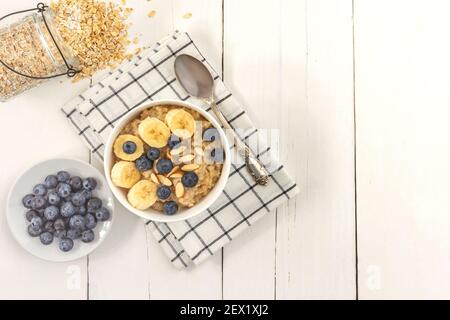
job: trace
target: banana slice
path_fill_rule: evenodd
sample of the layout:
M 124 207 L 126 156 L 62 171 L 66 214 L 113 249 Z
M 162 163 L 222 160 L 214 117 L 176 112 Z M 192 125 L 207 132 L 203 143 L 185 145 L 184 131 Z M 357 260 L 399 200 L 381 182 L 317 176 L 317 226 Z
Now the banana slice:
M 153 117 L 148 117 L 140 123 L 138 128 L 138 132 L 141 138 L 149 145 L 156 148 L 161 148 L 167 145 L 168 140 L 170 136 L 170 130 L 165 123 L 158 119 Z
M 115 186 L 129 189 L 136 183 L 140 180 L 141 176 L 140 172 L 138 170 L 133 162 L 123 161 L 118 161 L 113 167 L 111 173 L 111 179 Z
M 119 159 L 129 161 L 133 161 L 140 157 L 144 153 L 144 148 L 142 140 L 137 137 L 133 135 L 125 134 L 126 135 L 121 135 L 117 137 L 116 141 L 114 143 L 114 148 L 113 146 L 114 153 Z M 126 146 L 123 145 L 127 142 L 132 142 L 135 146 L 135 150 L 131 153 L 125 152 Z
M 139 210 L 145 210 L 152 206 L 156 202 L 157 198 L 157 193 L 156 195 L 157 188 L 156 184 L 151 181 L 147 180 L 141 180 L 132 187 L 129 191 L 127 197 L 130 204 L 135 208 Z
M 174 109 L 169 111 L 166 115 L 165 119 L 167 124 L 170 129 L 174 134 L 182 139 L 186 139 L 191 138 L 195 131 L 195 121 L 192 115 L 186 111 L 182 109 Z

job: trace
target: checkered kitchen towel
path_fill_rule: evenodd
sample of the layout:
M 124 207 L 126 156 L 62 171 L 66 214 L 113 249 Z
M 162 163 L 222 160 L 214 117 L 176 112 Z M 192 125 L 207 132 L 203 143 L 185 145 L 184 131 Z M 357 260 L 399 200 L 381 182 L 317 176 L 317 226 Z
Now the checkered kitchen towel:
M 192 55 L 203 61 L 208 67 L 213 75 L 216 83 L 216 96 L 218 104 L 226 117 L 244 141 L 248 142 L 252 138 L 260 135 L 240 105 L 226 88 L 217 74 L 208 64 L 187 33 L 178 32 L 153 46 L 144 50 L 130 62 L 126 62 L 99 82 L 64 106 L 62 110 L 79 135 L 99 158 L 103 160 L 104 144 L 117 121 L 129 111 L 147 101 L 172 98 L 190 102 L 208 108 L 203 102 L 191 97 L 181 88 L 174 75 L 174 60 L 176 56 L 183 53 Z M 298 189 L 295 183 L 285 172 L 282 165 L 278 165 L 270 155 L 270 147 L 265 146 L 263 139 L 259 139 L 255 151 L 264 163 L 270 164 L 269 170 L 272 175 L 268 186 L 258 186 L 246 170 L 243 159 L 238 157 L 233 162 L 228 183 L 219 199 L 205 212 L 186 221 L 170 223 L 162 223 L 146 221 L 147 226 L 175 266 L 179 268 L 186 267 L 193 263 L 197 264 L 213 254 L 249 227 L 263 216 L 297 194 Z

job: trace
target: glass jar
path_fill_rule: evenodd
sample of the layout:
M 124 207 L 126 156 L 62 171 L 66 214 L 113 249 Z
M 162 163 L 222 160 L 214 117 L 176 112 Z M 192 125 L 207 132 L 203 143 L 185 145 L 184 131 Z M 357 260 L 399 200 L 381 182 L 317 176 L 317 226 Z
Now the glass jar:
M 9 25 L 0 27 L 0 101 L 5 101 L 49 79 L 56 77 L 66 75 L 72 78 L 77 73 L 76 69 L 78 66 L 76 59 L 70 49 L 63 42 L 54 23 L 54 15 L 51 9 L 40 2 L 36 8 L 22 11 L 10 14 L 1 19 L 14 15 L 26 13 L 26 14 Z

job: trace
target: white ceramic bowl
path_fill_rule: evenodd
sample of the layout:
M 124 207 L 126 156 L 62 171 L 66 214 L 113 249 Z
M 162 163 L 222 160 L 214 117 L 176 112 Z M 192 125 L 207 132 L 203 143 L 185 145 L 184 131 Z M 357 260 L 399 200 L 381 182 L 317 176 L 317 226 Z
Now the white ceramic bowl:
M 230 149 L 228 141 L 224 132 L 216 120 L 208 113 L 201 108 L 189 103 L 184 102 L 177 100 L 161 100 L 143 104 L 135 108 L 120 120 L 114 128 L 106 144 L 104 160 L 104 168 L 107 181 L 113 193 L 120 203 L 131 212 L 138 216 L 148 220 L 163 222 L 173 222 L 188 219 L 204 211 L 215 202 L 223 190 L 228 179 L 230 168 Z M 192 208 L 181 210 L 174 215 L 170 216 L 153 209 L 141 210 L 136 209 L 128 203 L 125 190 L 116 186 L 112 183 L 110 175 L 113 164 L 113 148 L 114 142 L 124 126 L 134 119 L 144 110 L 159 105 L 170 105 L 184 107 L 195 110 L 205 117 L 218 131 L 220 135 L 223 148 L 225 152 L 225 159 L 221 175 L 215 186 L 208 195 Z
M 113 197 L 102 174 L 95 168 L 89 164 L 79 160 L 71 159 L 52 159 L 41 162 L 26 170 L 16 181 L 10 190 L 7 202 L 7 221 L 10 229 L 14 237 L 22 247 L 32 254 L 40 258 L 48 261 L 59 262 L 71 261 L 84 257 L 96 249 L 105 238 L 111 229 L 114 217 L 114 202 Z M 58 247 L 58 242 L 55 238 L 53 243 L 47 246 L 41 244 L 38 237 L 34 238 L 28 235 L 27 230 L 28 222 L 25 218 L 25 214 L 28 209 L 24 208 L 22 204 L 22 198 L 27 194 L 31 193 L 33 187 L 38 183 L 42 183 L 47 175 L 54 174 L 61 170 L 67 171 L 72 175 L 77 175 L 83 177 L 93 177 L 97 180 L 98 184 L 94 194 L 102 200 L 105 207 L 109 209 L 111 216 L 110 220 L 103 222 L 99 222 L 94 230 L 95 236 L 95 240 L 90 243 L 84 243 L 79 240 L 74 241 L 74 246 L 72 250 L 68 252 L 62 252 Z

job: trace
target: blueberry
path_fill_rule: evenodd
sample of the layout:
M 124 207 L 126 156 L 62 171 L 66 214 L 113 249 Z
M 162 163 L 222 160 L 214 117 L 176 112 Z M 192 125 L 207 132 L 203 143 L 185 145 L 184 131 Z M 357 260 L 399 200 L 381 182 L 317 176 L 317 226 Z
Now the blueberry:
M 169 138 L 168 141 L 168 145 L 169 149 L 171 149 L 175 148 L 179 146 L 181 142 L 181 139 L 177 136 L 172 134 Z
M 51 244 L 53 241 L 53 234 L 49 232 L 44 232 L 40 234 L 40 240 L 42 244 L 47 245 Z
M 80 230 L 84 228 L 85 226 L 85 220 L 83 216 L 79 215 L 74 215 L 70 218 L 69 222 L 69 226 L 70 228 Z
M 33 237 L 37 237 L 38 236 L 42 233 L 42 229 L 40 228 L 36 228 L 36 229 L 31 226 L 31 224 L 30 224 L 27 229 L 29 235 Z
M 76 213 L 76 209 L 74 205 L 70 202 L 64 202 L 61 207 L 60 210 L 60 212 L 63 217 L 68 218 L 72 216 Z
M 158 160 L 156 164 L 156 168 L 158 172 L 162 174 L 166 174 L 170 172 L 173 168 L 173 164 L 172 164 L 171 160 L 165 158 L 161 158 L 163 159 Z
M 65 183 L 59 183 L 56 188 L 57 195 L 63 198 L 66 198 L 71 194 L 72 190 L 71 186 L 69 184 Z
M 27 195 L 23 197 L 22 202 L 22 203 L 26 208 L 30 209 L 32 207 L 32 203 L 35 196 L 32 194 L 27 194 Z
M 95 239 L 95 235 L 93 231 L 91 230 L 85 230 L 87 231 L 83 231 L 81 237 L 81 241 L 87 243 L 91 242 Z
M 56 191 L 50 191 L 47 195 L 47 200 L 50 205 L 58 205 L 60 203 L 61 199 L 57 193 Z
M 181 181 L 183 185 L 184 186 L 189 188 L 193 187 L 197 184 L 199 179 L 196 173 L 194 172 L 187 172 L 182 176 Z
M 47 189 L 45 185 L 43 184 L 37 184 L 33 189 L 33 193 L 37 196 L 45 196 L 47 193 Z
M 59 247 L 61 251 L 66 252 L 70 251 L 73 247 L 74 243 L 72 239 L 64 237 L 62 238 L 61 238 L 59 243 Z
M 84 216 L 87 214 L 87 210 L 85 206 L 80 206 L 76 208 L 77 214 Z
M 83 188 L 86 190 L 90 191 L 94 190 L 97 186 L 97 182 L 94 178 L 90 177 L 89 177 L 83 180 Z
M 52 189 L 56 187 L 58 183 L 58 181 L 57 176 L 53 175 L 50 175 L 45 178 L 45 182 L 44 183 L 47 188 L 48 189 Z
M 78 192 L 74 194 L 73 193 L 71 200 L 71 201 L 74 205 L 78 207 L 81 206 L 85 205 L 85 204 L 87 200 L 82 192 Z
M 69 180 L 70 176 L 70 174 L 68 172 L 64 171 L 59 171 L 56 176 L 57 176 L 57 180 L 60 182 L 67 182 Z
M 219 138 L 220 136 L 218 130 L 215 128 L 207 128 L 203 133 L 203 140 L 208 142 L 212 142 Z
M 37 211 L 32 210 L 30 210 L 26 212 L 25 216 L 28 222 L 31 222 L 32 218 L 38 216 L 39 216 Z
M 87 211 L 90 213 L 94 213 L 99 209 L 102 207 L 102 201 L 98 198 L 92 198 L 88 201 L 87 206 Z
M 160 157 L 160 153 L 161 153 L 159 149 L 158 148 L 150 147 L 148 151 L 147 152 L 147 157 L 151 160 L 153 161 L 158 159 Z
M 59 208 L 55 206 L 50 206 L 45 209 L 44 214 L 45 219 L 49 220 L 50 221 L 55 221 L 59 214 Z
M 81 237 L 81 233 L 82 233 L 81 229 L 70 229 L 68 230 L 67 231 L 67 235 L 66 233 L 67 238 L 74 240 L 79 239 Z
M 127 154 L 132 154 L 136 151 L 137 147 L 135 143 L 131 141 L 126 141 L 123 145 L 122 147 L 123 151 Z
M 224 151 L 222 148 L 215 148 L 211 150 L 210 154 L 210 158 L 212 162 L 217 163 L 223 163 L 224 161 L 225 156 Z
M 166 200 L 171 194 L 171 190 L 168 186 L 162 185 L 157 188 L 157 194 L 158 198 L 162 200 Z
M 168 201 L 170 202 L 166 202 L 163 206 L 164 211 L 167 215 L 171 215 L 175 214 L 178 210 L 178 206 L 176 202 L 174 201 Z
M 85 225 L 86 229 L 95 229 L 97 223 L 96 219 L 94 215 L 89 213 L 85 217 Z
M 82 190 L 81 193 L 85 196 L 86 200 L 88 200 L 92 198 L 92 191 L 86 190 Z
M 66 223 L 63 218 L 59 218 L 55 220 L 53 224 L 54 229 L 57 230 L 57 231 L 66 229 Z
M 81 190 L 83 185 L 82 184 L 82 180 L 81 178 L 77 176 L 74 176 L 70 178 L 68 183 L 71 187 L 73 191 L 77 191 Z
M 44 225 L 44 230 L 53 234 L 56 231 L 54 227 L 54 222 L 52 221 L 47 221 Z
M 108 209 L 104 207 L 101 207 L 95 214 L 97 221 L 104 221 L 109 220 L 110 217 L 110 213 Z
M 43 227 L 44 221 L 41 217 L 35 216 L 37 217 L 33 217 L 30 223 L 31 228 L 35 230 L 40 229 Z
M 67 231 L 65 230 L 56 230 L 54 234 L 54 237 L 60 239 L 66 237 L 67 237 Z
M 142 155 L 142 156 L 137 159 L 136 158 L 135 164 L 138 170 L 142 172 L 145 171 L 149 170 L 152 166 L 152 161 L 144 155 Z
M 36 210 L 37 209 L 41 209 L 45 208 L 47 202 L 43 196 L 35 196 L 33 200 L 31 205 L 32 209 Z

